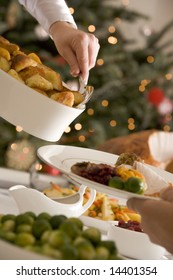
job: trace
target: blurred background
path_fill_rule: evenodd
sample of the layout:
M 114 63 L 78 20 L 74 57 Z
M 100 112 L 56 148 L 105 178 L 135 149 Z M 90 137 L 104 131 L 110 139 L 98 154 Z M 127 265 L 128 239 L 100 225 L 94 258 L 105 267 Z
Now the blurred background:
M 95 89 L 93 96 L 87 105 L 85 112 L 72 123 L 67 129 L 57 144 L 87 147 L 96 149 L 107 140 L 116 137 L 123 136 L 142 131 L 155 129 L 172 133 L 173 127 L 172 117 L 173 113 L 173 15 L 173 2 L 169 0 L 95 0 L 68 0 L 67 3 L 79 28 L 85 31 L 95 34 L 100 40 L 100 50 L 95 68 L 90 71 L 89 84 L 93 85 Z M 68 66 L 62 57 L 58 54 L 53 42 L 33 17 L 15 0 L 0 0 L 0 34 L 10 41 L 19 45 L 21 49 L 27 53 L 36 52 L 44 63 L 61 74 L 64 81 L 73 84 L 77 82 L 71 79 Z M 35 161 L 37 148 L 48 143 L 30 135 L 0 118 L 0 166 L 27 171 Z

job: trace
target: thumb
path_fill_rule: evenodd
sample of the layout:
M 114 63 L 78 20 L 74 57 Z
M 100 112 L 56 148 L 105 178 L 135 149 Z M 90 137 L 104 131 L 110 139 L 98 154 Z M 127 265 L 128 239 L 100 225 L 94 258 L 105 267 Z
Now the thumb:
M 169 187 L 162 189 L 164 190 L 161 190 L 160 194 L 160 198 L 169 202 L 173 203 L 173 186 L 172 185 L 168 186 Z
M 127 207 L 132 210 L 139 213 L 142 211 L 145 206 L 146 199 L 147 200 L 149 199 L 141 198 L 133 198 L 135 197 L 128 199 L 127 202 Z

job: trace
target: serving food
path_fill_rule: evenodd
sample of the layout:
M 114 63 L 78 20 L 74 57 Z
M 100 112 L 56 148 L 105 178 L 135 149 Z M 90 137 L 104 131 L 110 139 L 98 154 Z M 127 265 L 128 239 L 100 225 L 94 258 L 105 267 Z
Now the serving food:
M 130 230 L 127 228 L 118 226 L 118 222 L 110 222 L 108 226 L 108 239 L 112 240 L 116 243 L 118 250 L 122 255 L 128 257 L 126 258 L 131 258 L 141 260 L 156 260 L 160 259 L 164 256 L 165 252 L 165 248 L 151 242 L 148 235 L 143 232 L 139 230 L 137 231 L 135 230 Z M 139 225 L 138 228 L 139 229 Z
M 26 54 L 22 52 L 18 45 L 12 43 L 0 36 L 0 82 L 1 86 L 0 99 L 0 116 L 15 126 L 18 126 L 29 134 L 44 140 L 53 142 L 58 141 L 64 132 L 69 126 L 85 109 L 85 101 L 83 96 L 80 92 L 70 91 L 63 82 L 61 75 L 43 64 L 37 54 L 33 53 Z M 87 88 L 83 95 L 88 93 Z
M 84 99 L 83 95 L 79 92 L 70 90 L 64 86 L 61 75 L 55 71 L 48 67 L 43 64 L 40 59 L 36 53 L 32 53 L 26 54 L 21 50 L 19 46 L 10 42 L 6 39 L 0 35 L 0 69 L 4 71 L 20 82 L 28 86 L 39 93 L 65 105 L 72 107 L 79 105 Z
M 31 212 L 16 215 L 6 214 L 8 215 L 2 215 L 0 219 L 0 244 L 5 248 L 5 243 L 13 245 L 11 247 L 7 246 L 6 247 L 13 252 L 15 246 L 26 250 L 26 257 L 28 252 L 38 253 L 40 256 L 44 256 L 50 259 L 73 260 L 82 260 L 103 259 L 107 260 L 112 259 L 120 259 L 115 243 L 109 240 L 103 240 L 100 231 L 95 228 L 84 228 L 83 222 L 77 218 L 68 218 L 63 215 L 54 215 L 52 216 L 46 213 L 40 213 L 40 215 L 36 215 Z M 1 250 L 0 254 L 0 258 L 7 259 L 7 252 Z M 8 254 L 9 259 L 15 259 L 16 256 L 9 253 Z M 23 252 L 23 260 L 25 256 Z
M 106 164 L 101 163 L 83 162 L 78 162 L 71 167 L 71 171 L 76 174 L 92 181 L 125 191 L 126 191 L 138 194 L 148 194 L 154 196 L 159 196 L 159 186 L 165 187 L 172 184 L 166 182 L 157 174 L 147 167 L 144 163 L 136 154 L 132 153 L 122 153 L 118 158 L 114 166 Z
M 130 210 L 127 206 L 122 203 L 120 203 L 118 198 L 110 197 L 103 193 L 97 192 L 96 195 L 94 202 L 92 204 L 82 215 L 85 216 L 99 220 L 104 221 L 122 221 L 126 222 L 130 220 L 135 221 L 140 223 L 141 219 L 140 215 L 134 211 Z M 79 191 L 79 187 L 69 183 L 69 187 L 62 187 L 59 185 L 52 182 L 51 181 L 50 186 L 50 187 L 43 189 L 43 193 L 50 198 L 54 199 L 55 198 L 65 197 L 73 194 Z M 83 203 L 85 204 L 88 200 L 90 197 L 90 189 L 86 189 L 86 191 L 84 195 L 84 199 Z

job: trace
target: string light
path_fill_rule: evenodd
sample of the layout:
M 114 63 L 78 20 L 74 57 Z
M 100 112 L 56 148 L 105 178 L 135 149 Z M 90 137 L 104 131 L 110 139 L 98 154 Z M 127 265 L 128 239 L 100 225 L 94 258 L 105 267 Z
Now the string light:
M 171 73 L 167 73 L 165 76 L 166 80 L 171 80 L 173 77 L 173 75 Z
M 112 26 L 112 25 L 108 27 L 108 31 L 111 33 L 114 33 L 116 30 L 115 26 Z
M 134 130 L 135 128 L 135 122 L 134 118 L 129 118 L 128 121 L 128 129 L 130 130 Z
M 128 6 L 129 4 L 129 0 L 122 0 L 122 4 L 125 6 Z
M 90 107 L 87 111 L 87 114 L 91 116 L 94 115 L 94 110 L 91 108 Z
M 19 132 L 23 131 L 23 128 L 20 126 L 16 126 L 16 131 Z
M 70 133 L 71 129 L 70 126 L 65 129 L 65 133 Z
M 101 103 L 101 104 L 103 107 L 107 107 L 109 104 L 108 100 L 103 100 Z
M 146 86 L 152 81 L 150 80 L 143 79 L 142 81 L 141 79 L 141 84 L 139 86 L 139 90 L 140 92 L 144 92 L 146 88 Z
M 69 6 L 69 10 L 72 16 L 74 13 L 74 8 L 70 7 Z
M 149 63 L 153 63 L 154 61 L 154 57 L 152 56 L 148 56 L 147 59 L 148 64 Z
M 171 114 L 167 114 L 165 117 L 165 121 L 168 122 L 170 122 L 172 119 L 172 115 Z
M 135 125 L 131 123 L 128 125 L 128 129 L 130 130 L 134 130 L 135 129 Z
M 165 125 L 163 128 L 163 129 L 165 132 L 169 132 L 170 130 L 170 126 L 169 125 Z
M 38 171 L 42 170 L 43 166 L 42 164 L 38 163 L 37 162 L 34 166 L 35 170 Z
M 108 42 L 111 44 L 117 44 L 118 40 L 116 37 L 112 36 L 108 37 Z
M 11 146 L 10 146 L 13 151 L 17 150 L 17 144 L 16 143 L 12 143 Z
M 88 25 L 88 31 L 91 32 L 95 32 L 96 29 L 94 25 L 90 25 L 89 27 Z
M 113 127 L 114 127 L 118 124 L 117 123 L 115 120 L 111 120 L 110 122 L 110 126 Z
M 100 66 L 102 66 L 104 64 L 104 60 L 102 59 L 98 59 L 97 61 L 97 65 Z
M 80 143 L 81 142 L 85 142 L 86 139 L 84 135 L 80 135 L 79 138 Z
M 117 17 L 115 18 L 115 22 L 117 25 L 121 23 L 121 18 Z
M 78 124 L 74 124 L 76 125 L 74 126 L 77 131 L 78 129 L 78 131 L 82 129 L 82 125 L 80 123 L 76 123 Z
M 129 118 L 128 121 L 129 124 L 134 124 L 135 121 L 134 118 Z
M 145 86 L 144 85 L 140 85 L 139 87 L 139 91 L 142 92 L 146 91 L 145 90 Z

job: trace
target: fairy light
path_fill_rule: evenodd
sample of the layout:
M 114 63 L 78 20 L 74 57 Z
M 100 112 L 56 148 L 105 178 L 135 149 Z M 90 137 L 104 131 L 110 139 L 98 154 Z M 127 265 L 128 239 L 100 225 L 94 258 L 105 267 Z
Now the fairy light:
M 170 130 L 170 126 L 169 125 L 165 125 L 163 128 L 163 129 L 165 132 L 169 132 Z
M 129 118 L 128 121 L 129 124 L 134 124 L 135 121 L 134 118 Z
M 82 129 L 82 125 L 80 123 L 76 123 L 78 124 L 74 124 L 76 125 L 74 126 L 77 131 L 78 129 L 78 131 Z
M 17 127 L 16 125 L 16 131 L 19 132 L 23 131 L 23 128 L 22 127 L 18 125 Z
M 37 162 L 34 166 L 35 170 L 38 171 L 42 170 L 43 166 L 42 164 L 38 163 Z
M 28 154 L 30 151 L 31 150 L 27 147 L 24 147 L 22 151 L 23 151 L 24 154 Z
M 134 130 L 135 128 L 135 124 L 131 123 L 128 125 L 128 129 L 130 130 Z
M 17 150 L 17 144 L 16 143 L 12 143 L 11 146 L 10 146 L 13 151 Z
M 95 32 L 96 28 L 94 25 L 90 25 L 89 27 L 88 25 L 88 31 L 92 33 Z
M 153 63 L 154 61 L 154 57 L 152 56 L 148 56 L 147 59 L 148 64 L 149 63 Z
M 80 135 L 79 138 L 80 143 L 81 142 L 85 142 L 86 138 L 84 135 Z
M 130 130 L 134 130 L 135 128 L 135 122 L 134 118 L 128 118 L 128 129 Z
M 71 129 L 70 126 L 65 129 L 65 133 L 70 133 Z
M 166 114 L 165 116 L 165 120 L 166 122 L 170 122 L 172 119 L 172 115 L 170 114 Z
M 144 92 L 146 88 L 146 87 L 151 81 L 152 80 L 143 79 L 142 81 L 141 79 L 141 84 L 139 86 L 139 90 L 140 92 Z
M 94 115 L 94 110 L 91 108 L 90 107 L 87 111 L 87 114 L 91 116 Z
M 104 64 L 104 60 L 100 58 L 100 59 L 97 60 L 97 64 L 98 66 L 102 66 Z
M 108 100 L 103 100 L 101 103 L 101 104 L 103 107 L 107 107 L 109 104 Z
M 129 4 L 129 0 L 122 0 L 122 4 L 125 6 L 128 6 Z
M 115 18 L 115 22 L 117 25 L 121 23 L 121 18 L 117 17 Z
M 112 36 L 108 37 L 108 42 L 111 44 L 117 44 L 118 40 L 116 37 Z
M 171 80 L 173 77 L 173 75 L 171 73 L 167 73 L 165 76 L 166 80 Z
M 139 87 L 139 91 L 142 92 L 146 91 L 145 90 L 145 86 L 144 85 L 140 85 Z
M 110 122 L 110 126 L 113 127 L 114 127 L 118 124 L 117 123 L 115 120 L 111 120 Z
M 109 34 L 110 33 L 114 33 L 116 30 L 115 26 L 112 25 L 108 27 Z
M 74 8 L 70 7 L 69 6 L 69 10 L 72 16 L 74 13 Z

